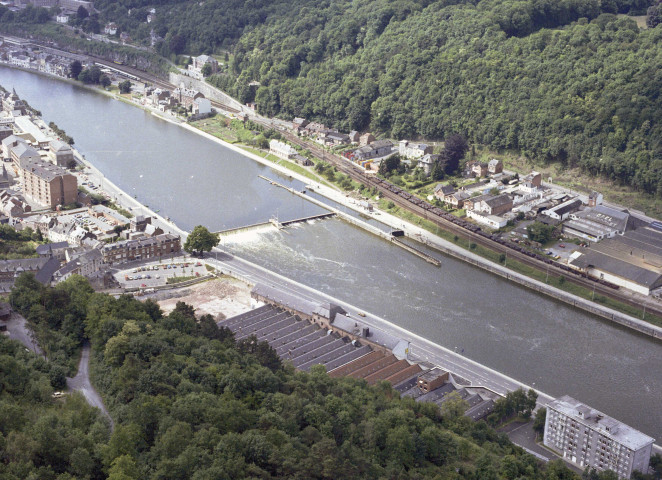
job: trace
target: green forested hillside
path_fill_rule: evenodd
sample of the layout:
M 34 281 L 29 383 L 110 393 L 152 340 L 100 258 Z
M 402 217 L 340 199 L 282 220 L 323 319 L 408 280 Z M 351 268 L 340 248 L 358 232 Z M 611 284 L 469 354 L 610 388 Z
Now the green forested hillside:
M 401 398 L 386 382 L 373 387 L 354 379 L 332 379 L 319 367 L 309 373 L 295 372 L 291 366 L 283 365 L 269 345 L 248 339 L 236 342 L 228 329 L 218 329 L 209 314 L 196 320 L 192 308 L 180 302 L 171 314 L 165 316 L 154 302 L 92 293 L 82 278 L 74 276 L 57 289 L 45 288 L 25 275 L 11 299 L 43 329 L 76 342 L 88 338 L 93 348 L 93 377 L 116 423 L 111 435 L 104 419 L 78 396 L 54 401 L 48 363 L 0 335 L 0 478 L 10 480 L 26 479 L 53 480 L 96 479 L 125 480 L 150 479 L 213 480 L 250 478 L 329 479 L 352 478 L 397 479 L 468 479 L 475 480 L 522 479 L 574 480 L 579 478 L 559 461 L 544 466 L 482 422 L 474 423 L 462 415 L 462 400 L 448 401 L 443 412 L 435 405 Z M 52 347 L 51 354 L 67 351 L 66 347 Z
M 470 140 L 497 149 L 515 149 L 534 159 L 579 167 L 662 197 L 661 105 L 658 92 L 662 86 L 662 26 L 640 31 L 632 20 L 615 14 L 644 14 L 653 0 L 468 0 L 411 1 L 366 0 L 344 1 L 281 0 L 276 2 L 208 0 L 192 8 L 189 2 L 156 5 L 155 29 L 166 37 L 159 49 L 164 53 L 209 53 L 226 47 L 232 54 L 228 71 L 214 77 L 210 81 L 245 101 L 256 100 L 262 114 L 287 117 L 302 116 L 323 121 L 344 131 L 368 129 L 397 138 L 441 139 L 450 133 L 465 133 Z M 145 9 L 153 3 L 100 0 L 96 3 L 108 17 L 123 19 L 129 29 L 137 14 L 127 8 Z M 248 86 L 251 81 L 261 82 L 259 87 Z

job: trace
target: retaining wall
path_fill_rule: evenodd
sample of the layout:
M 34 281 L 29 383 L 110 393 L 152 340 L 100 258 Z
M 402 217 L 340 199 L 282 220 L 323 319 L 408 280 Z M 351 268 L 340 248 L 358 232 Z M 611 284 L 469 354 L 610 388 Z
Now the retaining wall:
M 187 88 L 199 91 L 207 98 L 217 101 L 241 111 L 243 106 L 239 102 L 215 87 L 212 86 L 205 82 L 180 73 L 169 72 L 169 81 L 178 87 L 183 83 Z

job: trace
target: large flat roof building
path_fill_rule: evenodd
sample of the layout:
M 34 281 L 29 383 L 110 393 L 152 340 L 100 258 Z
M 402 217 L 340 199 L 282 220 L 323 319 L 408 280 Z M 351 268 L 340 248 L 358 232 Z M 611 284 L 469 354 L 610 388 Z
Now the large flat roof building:
M 569 265 L 585 272 L 591 276 L 605 280 L 625 288 L 647 295 L 653 290 L 662 286 L 662 226 L 658 229 L 653 226 L 643 227 L 602 241 L 592 246 L 570 259 Z
M 654 439 L 617 420 L 610 417 L 566 395 L 548 403 L 544 436 L 544 445 L 559 453 L 565 460 L 574 464 L 581 468 L 591 467 L 599 471 L 612 470 L 621 478 L 629 479 L 634 471 L 647 472 Z
M 612 237 L 618 234 L 622 234 L 627 230 L 629 215 L 628 211 L 622 211 L 601 205 L 596 206 L 570 215 L 571 220 L 567 221 L 563 227 L 563 234 L 588 240 L 593 242 Z

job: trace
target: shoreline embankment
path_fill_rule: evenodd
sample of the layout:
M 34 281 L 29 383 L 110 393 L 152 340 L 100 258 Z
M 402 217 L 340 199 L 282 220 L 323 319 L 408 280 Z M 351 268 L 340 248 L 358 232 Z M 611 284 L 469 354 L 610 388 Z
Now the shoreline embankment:
M 614 310 L 513 271 L 470 252 L 407 221 L 380 210 L 380 222 L 395 228 L 402 228 L 406 236 L 424 244 L 433 249 L 520 285 L 595 315 L 603 319 L 659 340 L 662 339 L 662 328 L 651 323 Z M 321 184 L 287 168 L 192 126 L 187 123 L 144 105 L 130 101 L 113 92 L 81 84 L 69 79 L 39 71 L 6 64 L 4 66 L 53 78 L 100 93 L 140 108 L 161 119 L 177 125 L 240 154 L 274 170 L 312 186 L 316 192 L 328 199 L 360 213 L 365 213 L 343 193 Z M 117 193 L 117 199 L 126 198 L 132 200 L 131 211 L 137 207 L 157 218 L 168 228 L 178 233 L 185 239 L 188 233 L 131 197 L 109 180 L 79 153 L 75 151 L 79 159 Z M 367 228 L 365 222 L 349 222 L 365 229 L 371 233 L 375 233 L 372 228 Z M 427 257 L 408 249 L 412 253 L 427 261 Z M 333 206 L 325 204 L 325 208 L 336 210 Z M 343 215 L 343 219 L 351 218 L 351 216 Z

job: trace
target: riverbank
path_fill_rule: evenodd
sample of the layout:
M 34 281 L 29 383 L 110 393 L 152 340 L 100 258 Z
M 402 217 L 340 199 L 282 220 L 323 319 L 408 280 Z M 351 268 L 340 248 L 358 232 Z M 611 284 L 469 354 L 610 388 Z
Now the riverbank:
M 662 385 L 653 367 L 659 345 L 655 340 L 613 326 L 581 312 L 448 257 L 441 269 L 431 267 L 412 256 L 341 221 L 329 220 L 278 232 L 274 230 L 228 246 L 229 251 L 284 276 L 359 306 L 364 313 L 372 312 L 429 340 L 557 396 L 568 393 L 658 438 L 661 430 L 655 415 L 650 422 L 650 405 L 655 405 Z M 79 150 L 115 183 L 164 216 L 169 214 L 185 231 L 200 223 L 222 229 L 224 225 L 242 225 L 268 218 L 277 208 L 285 219 L 318 212 L 305 201 L 264 185 L 257 177 L 260 173 L 278 179 L 261 165 L 156 118 L 130 106 L 68 85 L 24 72 L 3 69 L 3 84 L 20 85 L 25 98 L 77 137 Z M 243 277 L 278 285 L 283 283 L 267 272 L 256 275 L 241 262 L 232 262 L 225 271 L 251 273 Z M 613 390 L 611 384 L 634 381 L 640 394 L 632 399 L 628 390 Z M 229 255 L 218 252 L 219 261 L 225 261 Z M 292 186 L 298 190 L 305 187 L 297 181 Z
M 440 237 L 412 223 L 381 210 L 372 214 L 375 219 L 395 229 L 402 229 L 407 236 L 428 246 L 436 251 L 449 255 L 513 282 L 601 317 L 605 319 L 658 339 L 662 338 L 662 330 L 657 326 L 563 290 L 512 270 L 480 256 L 461 246 Z M 240 146 L 226 141 L 158 110 L 101 88 L 81 84 L 77 82 L 41 72 L 36 72 L 78 86 L 82 86 L 91 91 L 98 92 L 132 106 L 136 106 L 153 115 L 172 124 L 177 125 L 289 177 L 297 179 L 324 197 L 363 215 L 370 215 L 356 200 L 344 193 L 307 177 L 249 151 Z M 156 218 L 166 231 L 179 234 L 186 239 L 187 232 L 144 205 L 138 200 L 127 195 L 105 176 L 93 165 L 76 151 L 78 160 L 85 165 L 89 175 L 107 191 L 115 201 L 134 213 L 151 215 Z M 367 228 L 365 222 L 359 222 L 359 227 L 374 233 L 375 228 Z M 30 72 L 34 70 L 19 69 Z
M 505 266 L 490 261 L 456 244 L 431 233 L 423 228 L 379 209 L 371 214 L 347 194 L 318 183 L 312 183 L 306 177 L 274 163 L 183 122 L 181 126 L 195 133 L 218 143 L 260 163 L 306 183 L 310 189 L 335 202 L 362 214 L 374 216 L 379 215 L 379 221 L 395 229 L 403 229 L 405 235 L 438 251 L 468 263 L 510 281 L 573 306 L 630 329 L 657 339 L 662 339 L 662 328 L 653 324 L 583 298 L 509 269 Z M 351 222 L 375 234 L 376 229 L 367 227 L 365 222 Z M 377 232 L 377 236 L 384 237 L 383 232 Z M 328 205 L 327 208 L 337 211 Z

